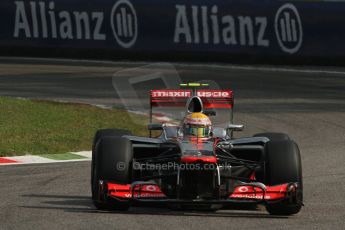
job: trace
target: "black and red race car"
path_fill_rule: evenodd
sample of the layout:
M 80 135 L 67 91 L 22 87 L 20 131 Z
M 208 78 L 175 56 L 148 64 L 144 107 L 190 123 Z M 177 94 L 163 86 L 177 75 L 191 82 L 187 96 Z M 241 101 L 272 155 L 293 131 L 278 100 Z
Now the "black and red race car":
M 269 213 L 275 215 L 290 215 L 298 213 L 303 205 L 303 192 L 301 158 L 298 146 L 288 135 L 281 133 L 259 133 L 251 137 L 241 138 L 233 138 L 233 131 L 242 131 L 243 125 L 233 125 L 232 112 L 234 104 L 233 92 L 229 90 L 217 90 L 203 89 L 207 85 L 197 84 L 184 84 L 185 89 L 169 90 L 151 90 L 150 113 L 150 121 L 155 120 L 155 114 L 151 111 L 156 107 L 166 107 L 183 108 L 185 117 L 194 114 L 210 117 L 216 117 L 219 110 L 230 111 L 230 116 L 225 127 L 207 127 L 201 130 L 197 129 L 191 125 L 186 128 L 185 120 L 175 125 L 164 123 L 149 123 L 148 128 L 152 132 L 161 132 L 157 137 L 143 137 L 133 136 L 130 131 L 117 129 L 109 129 L 99 130 L 95 135 L 93 146 L 91 181 L 93 203 L 98 209 L 113 210 L 126 210 L 132 205 L 164 205 L 175 208 L 210 209 L 230 208 L 240 206 L 263 204 Z

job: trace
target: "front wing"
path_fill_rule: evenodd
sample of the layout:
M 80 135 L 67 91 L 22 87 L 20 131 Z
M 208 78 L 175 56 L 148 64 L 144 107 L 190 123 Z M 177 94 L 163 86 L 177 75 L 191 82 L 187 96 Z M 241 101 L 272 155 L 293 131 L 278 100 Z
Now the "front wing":
M 123 185 L 110 182 L 104 182 L 100 188 L 102 196 L 100 199 L 106 202 L 108 200 L 125 201 L 123 202 L 130 201 L 134 203 L 153 203 L 188 204 L 224 204 L 222 205 L 241 203 L 271 203 L 278 202 L 282 200 L 290 200 L 296 198 L 298 187 L 298 183 L 288 183 L 272 186 L 265 186 L 265 188 L 249 185 L 240 185 L 236 186 L 233 192 L 225 199 L 202 199 L 189 200 L 173 199 L 166 197 L 157 184 L 146 182 Z

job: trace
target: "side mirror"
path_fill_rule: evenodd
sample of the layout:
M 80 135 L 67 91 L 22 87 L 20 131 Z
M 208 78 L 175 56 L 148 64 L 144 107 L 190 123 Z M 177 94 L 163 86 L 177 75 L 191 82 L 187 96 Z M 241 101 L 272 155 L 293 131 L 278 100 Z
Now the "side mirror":
M 228 124 L 226 128 L 227 130 L 232 131 L 242 131 L 244 129 L 244 125 L 234 124 Z
M 228 136 L 232 139 L 233 137 L 233 132 L 236 131 L 242 131 L 244 129 L 244 125 L 232 124 L 228 124 L 226 128 Z
M 163 129 L 163 124 L 159 124 L 151 123 L 152 124 L 148 124 L 148 130 L 152 131 L 157 130 L 163 130 L 164 128 Z
M 216 138 L 220 138 L 225 139 L 227 135 L 226 130 L 223 128 L 214 128 L 213 131 L 213 137 Z
M 166 126 L 165 129 L 165 134 L 167 138 L 177 137 L 178 135 L 178 126 Z

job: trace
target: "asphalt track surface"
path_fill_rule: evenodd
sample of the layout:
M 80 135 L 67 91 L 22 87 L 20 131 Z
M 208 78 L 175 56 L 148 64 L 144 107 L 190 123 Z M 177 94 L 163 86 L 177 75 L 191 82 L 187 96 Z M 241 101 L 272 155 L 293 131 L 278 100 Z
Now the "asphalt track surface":
M 11 166 L 0 166 L 0 229 L 199 229 L 344 229 L 345 221 L 345 124 L 345 70 L 332 68 L 284 67 L 277 68 L 222 65 L 173 64 L 182 81 L 212 80 L 225 88 L 231 87 L 236 92 L 236 122 L 246 124 L 246 129 L 240 136 L 249 136 L 257 132 L 274 131 L 282 131 L 288 133 L 299 145 L 302 155 L 305 205 L 299 214 L 291 217 L 270 216 L 263 209 L 247 211 L 239 210 L 225 210 L 214 212 L 173 211 L 162 208 L 143 208 L 135 207 L 124 213 L 110 213 L 97 211 L 92 205 L 90 198 L 89 162 Z M 117 71 L 145 65 L 145 63 L 116 63 L 28 60 L 22 61 L 3 58 L 0 64 L 0 94 L 10 96 L 49 99 L 116 106 L 120 106 L 120 101 L 112 85 L 112 77 Z

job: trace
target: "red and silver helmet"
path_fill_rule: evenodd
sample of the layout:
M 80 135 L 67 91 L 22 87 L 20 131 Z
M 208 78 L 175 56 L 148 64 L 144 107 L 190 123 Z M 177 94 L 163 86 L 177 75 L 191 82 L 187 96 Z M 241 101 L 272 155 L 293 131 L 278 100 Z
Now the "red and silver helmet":
M 198 112 L 196 113 L 192 113 L 186 116 L 183 122 L 183 131 L 184 135 L 191 136 L 193 136 L 203 138 L 210 137 L 211 135 L 212 125 L 211 121 L 208 116 L 202 113 Z

